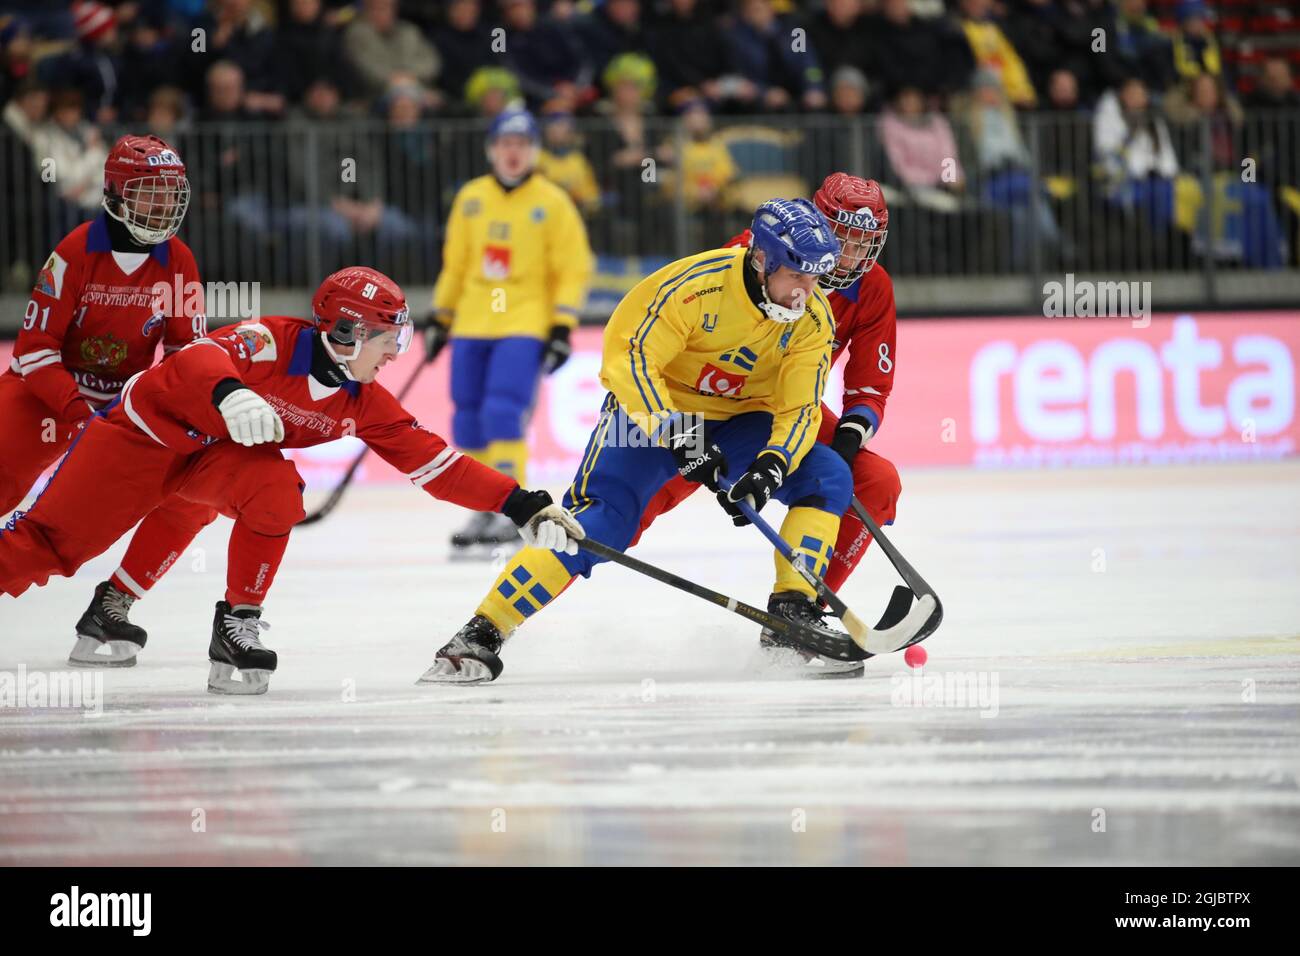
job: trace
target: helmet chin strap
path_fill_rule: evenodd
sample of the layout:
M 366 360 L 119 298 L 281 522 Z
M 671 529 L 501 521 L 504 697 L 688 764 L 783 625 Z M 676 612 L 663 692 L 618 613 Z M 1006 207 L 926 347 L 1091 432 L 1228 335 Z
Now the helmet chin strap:
M 351 354 L 344 356 L 337 351 L 327 332 L 320 332 L 322 342 L 327 353 L 338 366 L 343 375 L 350 381 L 357 381 L 350 370 L 350 362 L 358 357 L 361 350 L 361 345 L 355 345 Z
M 775 302 L 769 297 L 767 289 L 767 275 L 763 274 L 760 283 L 760 289 L 763 300 L 758 306 L 770 320 L 783 324 L 789 324 L 795 322 L 804 314 L 805 308 L 801 307 L 797 309 L 785 307 Z
M 798 320 L 805 312 L 804 306 L 797 309 L 784 307 L 772 300 L 768 295 L 767 286 L 768 277 L 771 273 L 767 272 L 765 268 L 759 264 L 752 252 L 746 257 L 752 268 L 759 276 L 759 288 L 763 301 L 756 304 L 759 308 L 770 320 L 783 324 L 789 324 Z

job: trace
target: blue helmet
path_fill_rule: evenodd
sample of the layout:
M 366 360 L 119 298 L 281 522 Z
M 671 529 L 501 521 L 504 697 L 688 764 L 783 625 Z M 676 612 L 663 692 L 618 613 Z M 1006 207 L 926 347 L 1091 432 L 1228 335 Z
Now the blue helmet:
M 834 269 L 840 254 L 840 244 L 826 218 L 810 200 L 800 199 L 774 199 L 763 203 L 756 212 L 751 227 L 751 248 L 765 253 L 765 273 L 770 274 L 782 265 L 804 274 L 823 275 Z
M 527 137 L 535 143 L 540 141 L 540 133 L 538 125 L 531 112 L 521 108 L 507 108 L 496 116 L 489 127 L 488 138 L 489 143 L 504 135 L 522 135 Z

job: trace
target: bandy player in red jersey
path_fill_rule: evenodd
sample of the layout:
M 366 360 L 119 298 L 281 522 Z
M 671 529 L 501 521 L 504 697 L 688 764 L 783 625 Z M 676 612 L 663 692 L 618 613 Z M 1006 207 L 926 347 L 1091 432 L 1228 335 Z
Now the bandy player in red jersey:
M 836 171 L 824 180 L 812 199 L 831 224 L 841 243 L 841 254 L 835 269 L 818 280 L 828 292 L 836 327 L 832 364 L 847 352 L 848 358 L 844 371 L 843 415 L 837 416 L 823 404 L 819 442 L 829 445 L 847 461 L 853 474 L 855 495 L 878 525 L 892 523 L 902 486 L 894 464 L 865 447 L 881 426 L 892 385 L 896 354 L 896 312 L 892 280 L 877 260 L 887 236 L 889 214 L 879 183 Z M 824 578 L 831 589 L 838 590 L 863 557 L 873 537 L 851 508 L 842 516 L 834 553 Z M 637 537 L 660 515 L 691 495 L 700 485 L 676 477 L 647 505 Z M 862 672 L 862 665 L 826 660 L 818 672 Z M 748 231 L 727 245 L 749 245 Z M 764 632 L 764 643 L 771 643 L 773 636 Z
M 105 164 L 104 213 L 70 232 L 56 247 L 40 273 L 24 315 L 10 367 L 0 378 L 0 517 L 13 511 L 47 467 L 58 459 L 95 412 L 117 397 L 128 378 L 152 365 L 160 340 L 167 355 L 206 334 L 201 285 L 193 253 L 176 235 L 187 210 L 190 192 L 184 164 L 166 142 L 154 136 L 124 136 L 115 144 Z M 77 624 L 78 638 L 69 662 L 78 665 L 131 665 L 147 634 L 128 620 L 128 611 L 216 513 L 208 507 L 177 499 L 145 517 L 115 575 L 97 587 L 90 606 Z M 189 295 L 160 297 L 154 287 L 189 290 Z
M 430 495 L 474 510 L 505 513 L 528 545 L 576 554 L 582 526 L 545 491 L 523 491 L 514 480 L 448 447 L 442 438 L 421 427 L 375 379 L 380 369 L 407 348 L 414 332 L 403 293 L 393 281 L 372 269 L 351 266 L 326 278 L 312 298 L 312 318 L 268 317 L 190 344 L 159 365 L 130 379 L 118 400 L 88 424 L 35 505 L 0 536 L 0 594 L 16 595 L 56 574 L 71 575 L 86 561 L 103 552 L 144 516 L 164 503 L 181 501 L 232 516 L 226 597 L 218 602 L 211 632 L 209 691 L 244 694 L 265 692 L 278 657 L 260 642 L 262 608 L 295 524 L 304 517 L 301 477 L 279 448 L 309 447 L 353 433 Z

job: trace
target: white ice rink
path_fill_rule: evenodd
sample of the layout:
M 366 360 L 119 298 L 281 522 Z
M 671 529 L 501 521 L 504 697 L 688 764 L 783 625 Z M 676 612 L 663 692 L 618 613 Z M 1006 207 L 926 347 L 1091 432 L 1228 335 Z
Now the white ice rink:
M 295 535 L 266 613 L 281 666 L 266 697 L 230 699 L 204 693 L 212 607 L 223 591 L 227 521 L 215 527 L 132 615 L 151 633 L 137 668 L 104 672 L 102 717 L 70 709 L 0 708 L 0 864 L 427 864 L 431 863 L 1300 864 L 1300 463 L 1024 473 L 907 472 L 894 541 L 939 591 L 947 611 L 919 683 L 896 656 L 872 661 L 861 681 L 803 681 L 760 671 L 754 629 L 739 618 L 615 567 L 577 584 L 506 646 L 502 679 L 478 688 L 414 686 L 436 649 L 467 618 L 494 575 L 489 566 L 448 564 L 445 540 L 463 514 L 406 487 L 356 488 L 330 520 Z M 734 530 L 701 494 L 657 525 L 637 554 L 756 604 L 770 587 L 771 556 L 753 529 Z M 0 673 L 60 671 L 92 587 L 115 567 L 122 545 L 67 580 L 0 604 Z M 875 619 L 897 579 L 875 548 L 843 593 L 863 617 Z M 984 698 L 959 700 L 957 678 L 965 673 Z

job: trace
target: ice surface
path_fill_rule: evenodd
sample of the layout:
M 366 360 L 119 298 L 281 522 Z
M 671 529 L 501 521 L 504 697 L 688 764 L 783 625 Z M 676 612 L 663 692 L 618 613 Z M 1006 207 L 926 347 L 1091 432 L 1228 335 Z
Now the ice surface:
M 991 694 L 981 706 L 903 706 L 914 684 L 899 655 L 871 662 L 862 681 L 802 681 L 761 671 L 753 628 L 740 619 L 619 568 L 603 567 L 530 622 L 505 649 L 503 679 L 483 687 L 415 687 L 436 648 L 466 619 L 494 576 L 489 566 L 447 563 L 445 540 L 464 515 L 405 487 L 356 488 L 331 519 L 295 535 L 266 614 L 281 666 L 265 698 L 225 699 L 204 693 L 212 603 L 221 596 L 228 522 L 214 525 L 133 615 L 152 635 L 137 667 L 103 674 L 104 713 L 0 707 L 0 863 L 21 863 L 1059 863 L 1300 864 L 1300 463 L 1022 473 L 929 471 L 907 474 L 894 540 L 941 593 L 947 621 L 930 641 L 926 679 L 970 673 Z M 772 558 L 753 529 L 733 529 L 703 494 L 657 524 L 638 554 L 756 604 L 769 590 Z M 0 672 L 61 670 L 91 588 L 114 568 L 123 544 L 69 580 L 0 604 Z M 874 548 L 844 595 L 868 619 L 882 610 L 896 578 Z

